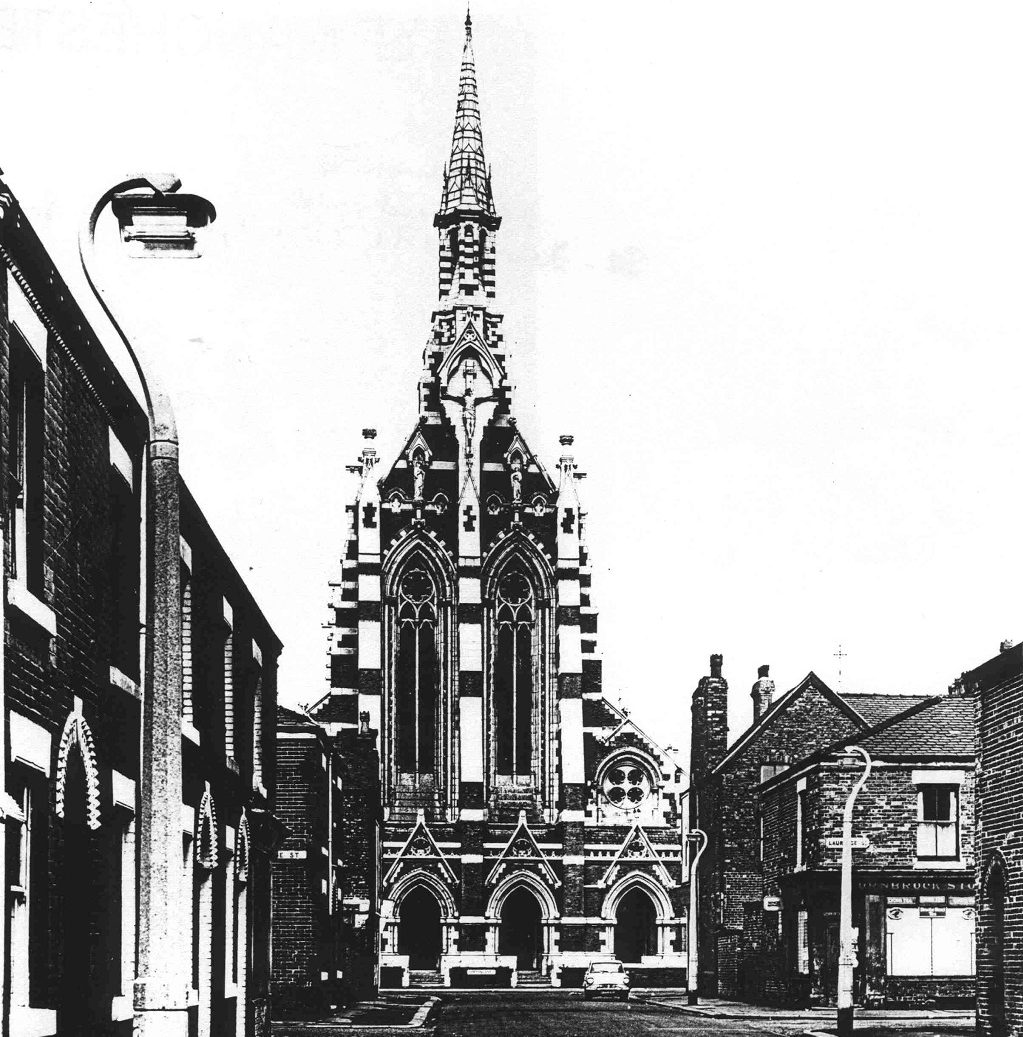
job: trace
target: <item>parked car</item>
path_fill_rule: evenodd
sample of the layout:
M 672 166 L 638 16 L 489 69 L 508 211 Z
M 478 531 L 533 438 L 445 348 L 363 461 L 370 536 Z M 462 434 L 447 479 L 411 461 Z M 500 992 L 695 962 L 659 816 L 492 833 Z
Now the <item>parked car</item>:
M 595 996 L 619 997 L 624 1000 L 628 999 L 630 987 L 630 977 L 621 961 L 614 960 L 590 962 L 583 981 L 584 997 L 588 1000 Z

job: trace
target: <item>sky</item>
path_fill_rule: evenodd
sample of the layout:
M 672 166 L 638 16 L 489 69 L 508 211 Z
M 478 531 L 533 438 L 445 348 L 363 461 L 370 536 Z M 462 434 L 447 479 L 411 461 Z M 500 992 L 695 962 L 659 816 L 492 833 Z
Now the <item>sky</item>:
M 473 22 L 485 146 L 500 215 L 497 274 L 520 428 L 550 471 L 569 432 L 581 470 L 607 694 L 686 760 L 690 695 L 713 653 L 723 653 L 733 739 L 749 724 L 756 666 L 767 662 L 781 691 L 812 670 L 841 690 L 934 694 L 1023 634 L 1018 549 L 1023 252 L 1021 8 L 1014 4 L 751 2 L 546 3 L 475 0 Z M 309 704 L 325 693 L 327 581 L 337 573 L 361 428 L 375 427 L 384 464 L 393 458 L 416 419 L 416 385 L 436 294 L 435 213 L 453 125 L 465 7 L 448 1 L 136 4 L 0 0 L 0 167 L 69 283 L 103 333 L 76 262 L 76 230 L 98 195 L 129 172 L 171 170 L 218 208 L 199 262 L 126 261 L 101 225 L 99 267 L 115 310 L 176 403 L 186 480 L 282 640 L 280 700 Z

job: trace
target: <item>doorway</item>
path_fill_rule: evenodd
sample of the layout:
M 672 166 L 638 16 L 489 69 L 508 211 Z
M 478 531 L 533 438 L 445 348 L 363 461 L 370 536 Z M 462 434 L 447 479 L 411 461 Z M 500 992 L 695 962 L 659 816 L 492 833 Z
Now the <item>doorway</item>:
M 531 971 L 539 969 L 542 950 L 542 919 L 540 906 L 535 896 L 525 888 L 519 888 L 508 895 L 501 909 L 499 952 L 504 955 L 516 955 L 518 971 Z
M 434 895 L 423 886 L 417 886 L 407 894 L 401 902 L 398 930 L 398 953 L 409 956 L 409 969 L 419 971 L 426 970 L 435 971 L 439 969 L 442 941 L 440 905 Z
M 57 1030 L 59 1035 L 85 1035 L 94 1033 L 95 983 L 93 973 L 93 954 L 95 939 L 92 929 L 92 909 L 97 897 L 94 887 L 91 833 L 88 824 L 87 781 L 80 752 L 71 751 L 67 760 L 64 797 L 63 850 L 60 872 L 60 882 L 63 922 L 60 943 L 60 965 Z
M 655 955 L 657 951 L 656 924 L 656 909 L 650 897 L 643 889 L 636 887 L 624 895 L 617 905 L 614 944 L 616 957 L 623 962 L 639 964 L 644 956 Z

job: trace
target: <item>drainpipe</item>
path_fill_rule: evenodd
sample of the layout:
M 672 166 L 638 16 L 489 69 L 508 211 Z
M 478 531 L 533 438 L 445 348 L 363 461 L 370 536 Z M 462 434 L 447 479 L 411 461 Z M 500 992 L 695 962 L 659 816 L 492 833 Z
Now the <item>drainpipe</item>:
M 689 902 L 687 942 L 688 959 L 687 964 L 687 1003 L 695 1006 L 698 1002 L 698 931 L 697 922 L 698 900 L 698 863 L 708 843 L 708 837 L 704 831 L 697 828 L 690 832 L 691 847 L 700 844 L 695 854 L 691 859 L 689 889 Z

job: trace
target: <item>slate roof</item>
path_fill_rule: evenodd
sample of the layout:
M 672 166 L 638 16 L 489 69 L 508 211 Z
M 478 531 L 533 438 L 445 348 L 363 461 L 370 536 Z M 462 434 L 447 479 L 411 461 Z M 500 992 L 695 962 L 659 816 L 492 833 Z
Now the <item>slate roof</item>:
M 844 700 L 872 727 L 903 713 L 907 710 L 924 702 L 932 696 L 917 695 L 859 693 L 849 693 L 839 692 L 840 697 Z
M 278 704 L 277 709 L 277 725 L 310 725 L 311 721 L 305 714 Z
M 972 755 L 976 753 L 974 703 L 971 697 L 945 697 L 938 699 L 874 733 L 857 740 L 859 744 L 875 755 L 936 756 Z
M 445 174 L 441 213 L 466 210 L 482 212 L 492 216 L 495 212 L 489 177 L 485 163 L 472 40 L 471 20 L 466 16 L 466 37 L 462 60 L 455 122 L 450 159 Z

